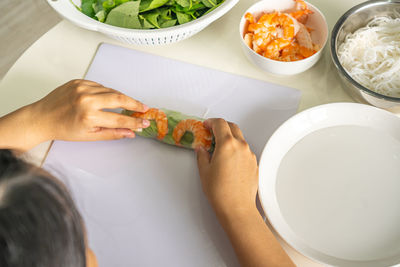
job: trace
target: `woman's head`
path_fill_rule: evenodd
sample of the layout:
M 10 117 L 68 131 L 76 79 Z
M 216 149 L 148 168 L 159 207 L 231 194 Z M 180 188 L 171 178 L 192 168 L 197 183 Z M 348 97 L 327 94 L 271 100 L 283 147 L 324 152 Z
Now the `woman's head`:
M 82 219 L 65 187 L 48 173 L 25 162 L 15 157 L 10 150 L 0 150 L 0 266 L 24 267 L 29 266 L 42 266 L 75 267 L 86 266 L 86 250 L 84 229 Z

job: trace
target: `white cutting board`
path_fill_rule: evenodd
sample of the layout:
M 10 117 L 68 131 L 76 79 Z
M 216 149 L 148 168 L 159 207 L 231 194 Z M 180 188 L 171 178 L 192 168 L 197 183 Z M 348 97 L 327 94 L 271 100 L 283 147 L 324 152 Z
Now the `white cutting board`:
M 150 266 L 239 266 L 232 248 L 202 192 L 193 151 L 163 144 L 153 140 L 138 137 L 134 139 L 103 142 L 55 142 L 49 153 L 44 166 L 63 181 L 69 187 L 86 224 L 90 245 L 97 256 L 101 267 Z M 191 115 L 211 117 L 217 116 L 236 122 L 242 129 L 253 150 L 259 156 L 266 142 L 276 128 L 296 112 L 300 97 L 300 91 L 226 73 L 108 44 L 101 44 L 85 78 L 118 90 L 151 106 L 177 110 Z

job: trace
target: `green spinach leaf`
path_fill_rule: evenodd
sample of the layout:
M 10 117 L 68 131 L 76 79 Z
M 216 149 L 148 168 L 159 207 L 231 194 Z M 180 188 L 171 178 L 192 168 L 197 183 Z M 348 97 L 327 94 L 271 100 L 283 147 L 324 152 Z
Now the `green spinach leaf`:
M 82 12 L 83 13 L 88 16 L 93 18 L 95 16 L 95 12 L 93 8 L 93 4 L 95 4 L 96 0 L 82 0 L 81 8 Z
M 176 13 L 178 22 L 180 23 L 178 24 L 183 24 L 191 21 L 192 19 L 191 15 L 185 13 L 177 12 Z
M 146 20 L 155 27 L 158 28 L 160 28 L 160 26 L 158 22 L 158 19 L 160 16 L 159 12 L 157 10 L 155 11 L 154 11 L 142 14 L 141 16 L 143 16 L 145 20 Z
M 217 4 L 217 0 L 201 0 L 204 5 L 209 8 L 215 7 Z
M 138 15 L 139 13 L 139 8 L 140 2 L 139 0 L 137 1 L 129 1 L 120 5 L 116 7 L 110 11 L 105 22 L 107 24 L 109 24 L 115 26 L 135 29 L 139 29 L 142 28 Z
M 175 25 L 176 25 L 177 20 L 175 19 L 171 20 L 167 20 L 161 23 L 160 22 L 160 27 L 163 28 L 171 27 Z
M 186 7 L 190 7 L 192 2 L 191 0 L 176 0 L 176 3 L 185 8 Z
M 140 12 L 143 12 L 148 11 L 153 9 L 158 8 L 166 4 L 169 0 L 142 0 L 140 4 Z
M 183 24 L 196 19 L 212 11 L 220 5 L 225 0 L 82 0 L 80 8 L 77 7 L 81 12 L 92 18 L 104 23 L 120 27 L 138 29 L 146 29 L 171 27 L 178 24 Z

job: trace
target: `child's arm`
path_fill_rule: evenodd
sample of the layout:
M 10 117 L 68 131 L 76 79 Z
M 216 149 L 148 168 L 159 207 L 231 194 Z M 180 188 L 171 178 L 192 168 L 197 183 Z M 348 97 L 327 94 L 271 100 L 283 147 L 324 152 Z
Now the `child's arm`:
M 104 111 L 103 109 L 123 108 L 142 112 L 146 111 L 148 107 L 139 102 L 112 89 L 106 88 L 101 85 L 91 81 L 79 80 L 73 80 L 59 87 L 42 99 L 0 118 L 0 148 L 17 149 L 15 150 L 25 151 L 44 141 L 51 140 L 86 141 L 117 139 L 126 137 L 133 138 L 135 135 L 132 130 L 149 127 L 149 120 L 130 117 L 115 113 Z
M 218 219 L 228 236 L 242 266 L 250 267 L 267 266 L 295 266 L 292 262 L 263 220 L 256 207 L 256 196 L 258 185 L 258 169 L 256 156 L 252 152 L 245 140 L 242 133 L 238 127 L 221 119 L 212 119 L 205 121 L 205 126 L 212 129 L 215 139 L 215 150 L 212 157 L 203 149 L 197 149 L 199 170 L 204 191 L 216 213 Z

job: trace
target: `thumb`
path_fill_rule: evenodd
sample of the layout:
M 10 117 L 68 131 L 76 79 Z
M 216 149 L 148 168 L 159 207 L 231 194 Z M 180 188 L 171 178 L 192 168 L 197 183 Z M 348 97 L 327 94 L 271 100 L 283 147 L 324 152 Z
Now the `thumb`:
M 209 152 L 204 149 L 203 147 L 200 147 L 196 149 L 197 159 L 198 166 L 200 174 L 201 176 L 208 167 L 210 163 L 210 156 Z
M 135 134 L 132 130 L 128 129 L 120 128 L 99 128 L 92 134 L 91 138 L 93 141 L 108 140 L 113 140 L 125 138 L 134 138 Z

